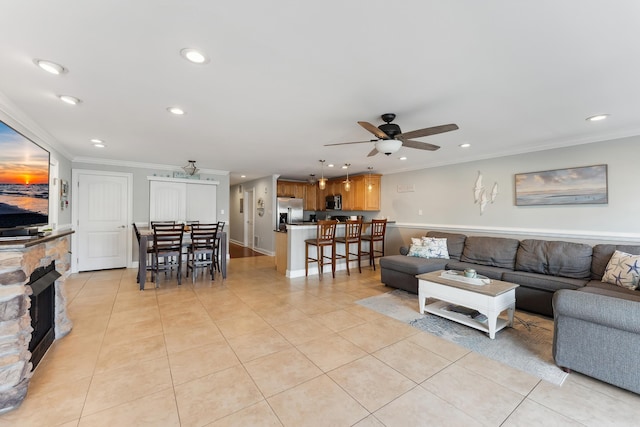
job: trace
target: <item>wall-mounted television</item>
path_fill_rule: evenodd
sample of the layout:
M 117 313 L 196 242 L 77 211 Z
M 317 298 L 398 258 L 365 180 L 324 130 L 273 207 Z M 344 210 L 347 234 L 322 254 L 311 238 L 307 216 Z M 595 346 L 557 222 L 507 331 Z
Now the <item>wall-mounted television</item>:
M 37 229 L 37 226 L 48 224 L 49 202 L 49 175 L 50 153 L 46 150 L 11 127 L 0 121 L 0 235 L 11 235 L 12 230 Z

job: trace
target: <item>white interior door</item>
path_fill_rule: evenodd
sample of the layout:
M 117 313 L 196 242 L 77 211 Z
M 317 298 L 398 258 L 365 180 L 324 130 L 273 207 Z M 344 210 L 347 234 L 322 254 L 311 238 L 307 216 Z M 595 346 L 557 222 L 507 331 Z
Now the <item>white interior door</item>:
M 131 174 L 125 174 L 94 171 L 74 171 L 73 176 L 74 185 L 72 189 L 74 203 L 77 207 L 75 222 L 77 236 L 76 271 L 84 271 L 126 267 L 129 256 L 129 243 L 131 215 L 130 206 Z

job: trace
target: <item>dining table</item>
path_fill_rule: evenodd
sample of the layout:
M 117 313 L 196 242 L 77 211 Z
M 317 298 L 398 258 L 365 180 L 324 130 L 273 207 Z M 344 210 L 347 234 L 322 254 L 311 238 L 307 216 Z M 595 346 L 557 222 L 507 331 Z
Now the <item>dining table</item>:
M 139 287 L 140 290 L 144 290 L 146 280 L 147 256 L 146 256 L 148 244 L 153 241 L 153 229 L 149 228 L 140 228 L 139 251 L 138 277 Z M 221 273 L 224 280 L 227 276 L 227 232 L 217 232 L 217 237 L 220 238 L 219 249 L 219 262 Z M 183 240 L 183 246 L 186 247 L 191 243 L 190 234 L 186 231 Z

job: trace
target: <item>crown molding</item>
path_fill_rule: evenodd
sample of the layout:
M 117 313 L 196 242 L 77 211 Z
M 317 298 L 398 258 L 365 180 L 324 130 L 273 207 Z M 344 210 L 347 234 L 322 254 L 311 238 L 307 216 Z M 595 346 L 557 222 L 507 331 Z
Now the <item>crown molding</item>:
M 0 92 L 0 119 L 26 137 L 50 152 L 55 151 L 67 159 L 72 159 L 73 155 L 63 148 L 59 142 L 50 134 L 43 129 L 16 106 L 7 96 Z
M 100 158 L 82 157 L 78 156 L 73 158 L 72 163 L 84 163 L 114 166 L 129 167 L 133 168 L 175 171 L 183 171 L 182 166 L 148 163 L 127 161 L 123 160 L 117 160 Z M 226 176 L 230 175 L 230 171 L 219 170 L 202 168 L 198 167 L 200 173 Z

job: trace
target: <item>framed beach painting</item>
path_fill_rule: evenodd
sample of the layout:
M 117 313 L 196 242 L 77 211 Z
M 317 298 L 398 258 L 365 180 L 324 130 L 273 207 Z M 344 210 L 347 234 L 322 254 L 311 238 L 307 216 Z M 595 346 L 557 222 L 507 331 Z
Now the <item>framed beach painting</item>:
M 548 205 L 589 204 L 608 204 L 607 164 L 589 166 L 525 173 L 515 174 L 515 201 L 517 206 Z

